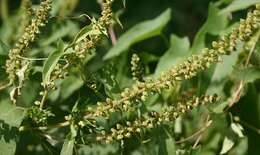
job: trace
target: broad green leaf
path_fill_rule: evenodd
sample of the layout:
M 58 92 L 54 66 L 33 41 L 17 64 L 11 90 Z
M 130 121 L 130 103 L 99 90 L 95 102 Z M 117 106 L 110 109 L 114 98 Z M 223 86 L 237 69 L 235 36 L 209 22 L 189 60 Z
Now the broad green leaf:
M 16 150 L 16 144 L 18 140 L 18 134 L 19 134 L 16 128 L 10 126 L 4 123 L 0 120 L 0 151 L 1 149 L 0 155 L 14 155 Z
M 246 83 L 251 83 L 258 79 L 260 79 L 260 68 L 254 67 L 247 67 L 249 68 L 241 69 L 236 69 L 234 74 L 235 76 L 238 80 L 242 80 Z
M 222 59 L 223 61 L 218 63 L 215 68 L 213 74 L 212 73 L 210 84 L 207 90 L 208 95 L 209 94 L 216 93 L 220 95 L 221 95 L 222 91 L 224 87 L 225 83 L 224 81 L 231 75 L 234 70 L 234 68 L 241 52 L 243 48 L 241 43 L 239 43 L 239 45 L 237 47 L 237 51 L 231 53 L 231 55 L 227 55 L 222 57 Z M 226 69 L 223 69 L 224 68 Z
M 61 38 L 74 32 L 77 27 L 72 22 L 68 21 L 68 22 L 56 29 L 55 30 L 50 37 L 43 39 L 42 40 L 40 45 L 42 46 L 46 46 L 50 44 L 55 42 Z
M 3 100 L 1 101 L 0 102 L 0 107 L 1 111 L 0 116 L 0 155 L 14 155 L 15 153 L 16 148 L 16 144 L 19 139 L 19 133 L 17 127 L 19 127 L 25 116 L 26 112 L 27 111 L 23 108 L 12 105 L 8 101 L 4 100 Z
M 169 139 L 168 137 L 165 141 L 166 145 L 166 148 L 168 155 L 174 155 L 176 150 L 175 143 L 174 139 L 171 137 Z
M 175 65 L 179 63 L 185 59 L 189 54 L 190 43 L 188 38 L 187 37 L 181 38 L 175 35 L 172 35 L 170 41 L 171 46 L 170 47 L 160 59 L 157 65 L 155 72 L 155 76 L 158 76 L 163 72 L 169 69 Z
M 222 80 L 228 76 L 231 75 L 232 71 L 233 71 L 236 64 L 238 58 L 239 52 L 233 52 L 231 55 L 223 56 L 223 61 L 219 63 L 218 63 L 216 67 L 213 75 L 211 81 L 214 82 L 218 81 L 218 82 Z M 226 69 L 223 69 L 224 68 Z
M 73 155 L 73 151 L 75 140 L 74 138 L 70 139 L 66 139 L 62 147 L 62 149 L 60 155 Z
M 57 50 L 50 54 L 44 64 L 42 76 L 43 83 L 46 84 L 50 82 L 50 76 L 52 72 L 57 64 L 61 56 L 63 55 L 64 51 L 64 45 L 63 41 L 60 40 L 57 47 Z
M 112 47 L 104 57 L 105 60 L 112 58 L 119 55 L 123 52 L 125 51 L 132 45 L 143 40 L 159 35 L 163 29 L 169 21 L 171 17 L 171 11 L 172 10 L 168 9 L 167 10 L 157 17 L 155 19 L 143 22 L 136 25 L 129 30 L 121 36 L 115 46 Z
M 69 47 L 75 44 L 76 43 L 77 43 L 84 39 L 84 36 L 85 38 L 92 29 L 92 24 L 91 24 L 89 25 L 88 25 L 82 28 L 76 35 L 73 40 L 69 45 Z
M 234 155 L 243 155 L 248 154 L 248 138 L 246 137 L 240 140 L 239 141 L 237 145 L 236 143 L 236 146 L 231 150 L 230 150 L 229 154 Z
M 0 120 L 11 126 L 15 127 L 19 127 L 21 123 L 22 122 L 24 117 L 25 117 L 26 111 L 24 108 L 13 105 L 9 102 L 4 100 L 0 102 L 0 107 L 1 111 L 0 116 Z
M 260 0 L 233 0 L 233 2 L 228 6 L 220 11 L 220 14 L 223 14 L 232 12 L 240 10 L 245 9 L 255 4 L 256 4 L 260 3 Z
M 65 81 L 61 84 L 60 97 L 63 101 L 64 100 L 71 96 L 73 93 L 81 87 L 83 86 L 83 82 L 80 78 L 73 76 L 69 76 L 69 77 L 65 79 L 67 80 L 63 80 Z
M 63 101 L 70 97 L 70 96 L 83 86 L 84 83 L 83 82 L 81 78 L 72 75 L 67 77 L 61 81 L 58 82 L 61 82 L 57 84 L 58 87 L 56 91 L 53 91 L 48 95 L 50 100 L 53 101 L 57 101 L 59 98 L 59 101 Z
M 164 128 L 165 134 L 166 132 L 167 138 L 165 140 L 165 144 L 166 150 L 168 155 L 175 155 L 176 154 L 176 150 L 175 141 L 172 137 L 170 133 Z
M 213 35 L 217 35 L 227 27 L 228 23 L 228 21 L 227 14 L 218 15 L 220 10 L 219 10 L 216 5 L 211 3 L 209 6 L 209 9 L 207 21 L 204 24 L 200 29 L 196 35 L 194 39 L 194 40 L 191 51 L 193 52 L 191 53 L 196 53 L 200 52 L 200 50 L 206 46 L 206 35 L 209 34 Z
M 229 104 L 229 102 L 227 101 L 225 101 L 221 103 L 211 108 L 210 108 L 214 113 L 221 114 L 223 113 L 225 109 Z

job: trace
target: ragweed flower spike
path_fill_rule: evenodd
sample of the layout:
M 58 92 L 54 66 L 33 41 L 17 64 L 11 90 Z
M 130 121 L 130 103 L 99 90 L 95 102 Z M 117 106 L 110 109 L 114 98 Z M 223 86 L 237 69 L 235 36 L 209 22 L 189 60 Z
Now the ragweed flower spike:
M 98 43 L 101 39 L 102 34 L 106 34 L 107 32 L 107 27 L 111 24 L 112 12 L 111 6 L 113 1 L 111 0 L 103 0 L 102 4 L 103 8 L 101 15 L 101 17 L 97 20 L 99 21 L 92 21 L 92 27 L 93 31 L 99 32 L 99 33 L 92 35 L 89 36 L 83 39 L 82 41 L 75 45 L 74 49 L 76 57 L 79 58 L 85 58 L 86 56 L 86 55 L 90 54 L 91 50 L 95 48 Z
M 117 124 L 115 127 L 110 129 L 110 131 L 103 130 L 99 132 L 98 136 L 96 138 L 97 141 L 101 141 L 103 142 L 110 143 L 115 140 L 122 140 L 128 138 L 129 138 L 134 135 L 138 135 L 143 131 L 147 129 L 151 129 L 154 128 L 159 125 L 169 122 L 173 121 L 181 115 L 182 115 L 201 105 L 209 104 L 213 104 L 219 101 L 221 99 L 216 95 L 205 95 L 207 96 L 198 97 L 194 97 L 190 100 L 186 102 L 180 102 L 175 105 L 171 105 L 164 108 L 165 109 L 161 112 L 150 112 L 150 113 L 135 120 L 131 122 L 128 122 L 128 121 L 124 124 Z
M 209 68 L 212 64 L 220 62 L 222 58 L 222 56 L 228 54 L 234 50 L 239 40 L 243 41 L 247 40 L 259 29 L 260 25 L 260 5 L 256 5 L 256 9 L 251 12 L 249 12 L 245 20 L 241 20 L 239 26 L 233 30 L 230 34 L 222 37 L 217 41 L 213 41 L 211 49 L 207 48 L 204 49 L 200 52 L 201 54 L 191 56 L 187 60 L 173 68 L 164 73 L 157 79 L 150 79 L 143 82 L 138 82 L 131 87 L 133 88 L 126 88 L 121 94 L 121 99 L 117 100 L 113 100 L 109 99 L 104 102 L 100 102 L 96 108 L 90 110 L 87 117 L 94 117 L 103 116 L 107 117 L 110 111 L 119 111 L 123 112 L 131 110 L 135 107 L 135 103 L 142 101 L 146 101 L 149 95 L 155 93 L 160 93 L 164 89 L 166 89 L 173 85 L 177 82 L 186 79 L 190 79 L 195 76 L 196 76 L 198 72 Z
M 31 20 L 30 25 L 26 26 L 25 30 L 23 34 L 17 42 L 14 48 L 10 50 L 9 54 L 9 58 L 6 62 L 6 71 L 9 76 L 10 83 L 14 83 L 15 80 L 17 80 L 17 74 L 24 64 L 23 60 L 20 59 L 21 56 L 23 56 L 26 49 L 29 45 L 31 43 L 35 40 L 36 36 L 36 35 L 40 33 L 40 27 L 44 27 L 46 23 L 48 18 L 49 11 L 51 10 L 51 6 L 52 0 L 43 0 L 40 4 L 40 5 L 39 9 L 35 12 L 36 17 Z
M 30 20 L 34 14 L 34 12 L 32 8 L 32 4 L 31 0 L 22 0 L 21 3 L 21 15 L 22 13 L 21 21 L 21 25 L 19 30 L 19 34 L 21 34 L 26 30 L 24 29 L 28 26 L 26 25 L 29 25 Z
M 131 60 L 131 68 L 133 79 L 137 81 L 143 81 L 143 67 L 141 63 L 140 57 L 136 54 L 133 54 Z

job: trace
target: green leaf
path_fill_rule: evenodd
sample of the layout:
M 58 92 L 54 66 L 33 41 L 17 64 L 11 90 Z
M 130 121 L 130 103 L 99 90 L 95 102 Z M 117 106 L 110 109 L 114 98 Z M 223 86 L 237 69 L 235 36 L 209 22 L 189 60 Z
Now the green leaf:
M 119 55 L 123 52 L 125 51 L 132 45 L 143 40 L 159 35 L 163 29 L 169 21 L 171 17 L 171 11 L 172 10 L 168 9 L 167 10 L 157 17 L 155 19 L 143 22 L 136 25 L 129 30 L 121 36 L 115 46 L 112 47 L 104 57 L 105 60 L 112 58 Z
M 169 137 L 171 138 L 167 138 L 165 141 L 166 145 L 166 148 L 168 155 L 174 155 L 176 150 L 175 145 L 175 140 L 174 142 L 173 138 Z
M 260 79 L 260 68 L 254 67 L 247 67 L 249 68 L 241 69 L 237 69 L 237 67 L 234 74 L 235 76 L 238 80 L 242 80 L 246 83 L 251 83 L 258 79 Z
M 67 23 L 56 29 L 55 30 L 52 35 L 48 38 L 46 38 L 42 39 L 41 44 L 39 45 L 44 46 L 50 45 L 50 44 L 55 42 L 61 38 L 65 36 L 70 34 L 71 33 L 75 31 L 76 28 L 77 30 L 77 27 L 72 22 L 68 21 Z
M 26 114 L 26 110 L 24 108 L 13 105 L 11 103 L 4 100 L 0 102 L 0 107 L 1 111 L 0 116 L 0 120 L 13 127 L 19 127 L 23 120 Z
M 208 94 L 216 93 L 220 95 L 220 92 L 221 94 L 225 84 L 225 82 L 223 81 L 227 80 L 227 77 L 231 75 L 234 70 L 234 68 L 239 57 L 239 54 L 242 52 L 243 46 L 240 42 L 239 45 L 237 47 L 237 51 L 231 53 L 231 55 L 227 55 L 222 57 L 222 59 L 223 61 L 217 64 L 212 75 L 211 76 L 211 80 L 208 88 L 207 91 Z
M 176 150 L 175 141 L 172 137 L 170 133 L 164 128 L 164 130 L 168 138 L 166 138 L 165 143 L 166 150 L 168 155 L 175 155 L 176 154 Z
M 19 137 L 19 133 L 17 127 L 19 127 L 23 120 L 26 114 L 26 110 L 23 108 L 12 105 L 9 101 L 2 100 L 1 102 L 0 100 L 0 107 L 1 111 L 0 116 L 0 151 L 1 149 L 0 155 L 13 155 L 15 154 L 16 146 L 17 141 L 18 143 Z
M 18 140 L 18 133 L 17 129 L 8 125 L 4 123 L 0 120 L 0 151 L 1 149 L 0 155 L 14 155 L 16 150 L 16 144 Z
M 219 63 L 218 63 L 216 67 L 213 75 L 211 81 L 213 82 L 220 81 L 227 77 L 227 76 L 231 75 L 231 74 L 234 69 L 234 65 L 235 67 L 238 58 L 239 52 L 233 52 L 231 55 L 223 56 L 223 61 Z M 224 68 L 226 69 L 223 69 Z
M 80 78 L 74 76 L 70 76 L 64 80 L 61 85 L 60 96 L 61 100 L 64 100 L 71 96 L 73 93 L 81 87 L 82 87 L 84 83 L 83 82 Z
M 230 5 L 220 11 L 220 14 L 223 14 L 232 12 L 248 8 L 249 7 L 252 5 L 259 3 L 260 3 L 260 0 L 234 0 Z
M 190 43 L 188 38 L 187 37 L 181 38 L 175 35 L 172 35 L 170 41 L 171 46 L 170 47 L 160 59 L 157 65 L 155 72 L 155 76 L 159 76 L 160 73 L 169 69 L 175 65 L 179 63 L 185 59 L 189 54 Z
M 62 149 L 60 155 L 73 155 L 73 151 L 75 140 L 75 138 L 71 138 L 73 139 L 66 139 L 62 147 Z
M 207 21 L 204 24 L 200 29 L 196 35 L 194 39 L 194 40 L 191 51 L 193 52 L 191 53 L 198 53 L 201 49 L 205 47 L 206 37 L 207 34 L 217 35 L 227 27 L 228 23 L 227 15 L 225 14 L 219 15 L 219 10 L 216 5 L 211 3 L 209 6 L 209 9 Z
M 64 51 L 64 44 L 62 40 L 61 39 L 58 43 L 57 48 L 57 50 L 50 54 L 44 64 L 43 71 L 42 75 L 43 83 L 46 84 L 50 82 L 50 76 L 52 72 L 57 64 L 61 56 L 63 55 Z

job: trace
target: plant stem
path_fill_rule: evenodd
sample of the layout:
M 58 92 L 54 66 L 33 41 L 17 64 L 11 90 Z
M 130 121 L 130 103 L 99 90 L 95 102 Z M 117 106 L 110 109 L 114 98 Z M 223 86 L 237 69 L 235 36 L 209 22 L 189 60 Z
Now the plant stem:
M 23 126 L 20 127 L 19 130 L 20 131 L 35 130 L 44 130 L 56 128 L 62 128 L 70 125 L 70 122 L 69 121 L 65 121 L 65 122 L 60 123 L 48 126 L 41 126 L 37 127 Z
M 10 85 L 11 87 L 11 83 L 6 84 L 0 85 L 0 91 L 1 91 L 9 87 Z
M 209 115 L 208 114 L 206 124 L 199 130 L 190 136 L 181 140 L 174 142 L 177 144 L 183 143 L 192 139 L 198 136 L 198 138 L 195 143 L 193 147 L 195 148 L 201 138 L 202 132 L 203 134 L 205 130 L 212 124 L 212 120 L 209 119 Z
M 40 109 L 43 109 L 43 107 L 48 95 L 48 91 L 46 90 L 44 90 L 44 92 L 40 105 Z
M 114 45 L 115 45 L 117 41 L 117 39 L 113 26 L 113 24 L 110 24 L 108 28 L 108 32 L 113 46 Z M 104 3 L 100 2 L 100 6 L 102 10 L 104 9 L 103 4 Z
M 239 83 L 239 84 L 232 98 L 230 103 L 229 104 L 227 109 L 225 110 L 227 111 L 229 109 L 240 100 L 241 96 L 245 83 L 244 79 L 243 81 L 242 79 Z M 259 37 L 259 33 L 258 32 L 256 40 L 252 46 L 248 55 L 245 65 L 245 67 L 248 67 L 250 60 L 254 51 L 255 51 L 257 42 L 258 42 Z

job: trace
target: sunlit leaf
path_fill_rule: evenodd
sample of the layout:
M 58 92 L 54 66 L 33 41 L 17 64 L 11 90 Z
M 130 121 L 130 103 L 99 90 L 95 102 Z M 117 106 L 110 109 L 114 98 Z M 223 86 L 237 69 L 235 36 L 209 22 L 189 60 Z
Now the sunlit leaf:
M 196 53 L 200 52 L 201 49 L 205 47 L 206 41 L 206 35 L 209 34 L 213 35 L 217 35 L 227 27 L 228 23 L 228 19 L 226 14 L 224 14 L 220 15 L 219 12 L 220 11 L 216 5 L 212 3 L 209 6 L 209 8 L 207 20 L 200 29 L 196 35 L 193 42 L 192 47 L 191 49 L 192 53 Z
M 18 128 L 22 122 L 25 116 L 26 112 L 25 108 L 17 107 L 14 105 L 10 104 L 10 102 L 5 100 L 1 100 L 0 103 L 0 107 L 1 111 L 0 116 L 0 151 L 1 149 L 0 155 L 13 155 L 15 154 L 16 146 L 17 141 L 18 143 L 19 135 Z
M 230 13 L 231 12 L 241 10 L 249 7 L 255 4 L 256 4 L 260 3 L 260 0 L 233 0 L 232 3 L 225 8 L 220 11 L 220 14 Z
M 188 38 L 187 37 L 183 38 L 181 38 L 175 35 L 172 35 L 170 41 L 170 47 L 160 59 L 158 63 L 155 71 L 155 75 L 157 76 L 164 71 L 168 70 L 169 69 L 175 65 L 182 62 L 189 54 L 190 43 Z
M 69 140 L 71 139 L 66 139 L 62 147 L 62 149 L 60 155 L 73 155 L 73 150 L 75 141 L 74 137 L 73 139 Z
M 125 51 L 132 45 L 143 40 L 159 35 L 163 29 L 169 21 L 171 17 L 171 11 L 172 10 L 168 9 L 165 11 L 160 15 L 154 19 L 140 23 L 136 25 L 122 35 L 118 40 L 118 41 L 115 46 L 112 47 L 105 56 L 104 59 L 109 59 L 119 55 L 123 52 Z

